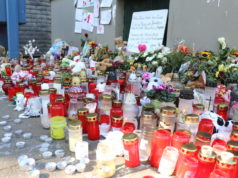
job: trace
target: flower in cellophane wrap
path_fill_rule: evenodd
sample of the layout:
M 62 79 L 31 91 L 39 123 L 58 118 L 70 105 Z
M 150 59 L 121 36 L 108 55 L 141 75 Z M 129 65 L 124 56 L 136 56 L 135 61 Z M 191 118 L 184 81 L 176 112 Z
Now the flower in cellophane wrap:
M 71 86 L 68 90 L 68 95 L 69 95 L 71 99 L 76 99 L 80 97 L 84 97 L 85 96 L 85 92 L 84 94 L 83 91 L 81 87 L 79 86 Z

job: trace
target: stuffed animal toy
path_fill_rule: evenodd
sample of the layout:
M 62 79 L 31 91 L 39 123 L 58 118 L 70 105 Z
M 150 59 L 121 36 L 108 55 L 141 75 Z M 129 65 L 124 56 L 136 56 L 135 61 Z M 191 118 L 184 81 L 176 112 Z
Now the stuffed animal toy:
M 0 57 L 5 57 L 6 55 L 6 50 L 1 44 L 0 46 Z
M 153 89 L 153 86 L 158 86 L 162 84 L 163 84 L 162 78 L 161 80 L 160 78 L 155 76 L 154 74 L 149 80 L 148 87 L 147 85 L 146 91 L 149 91 Z
M 187 85 L 188 87 L 193 88 L 200 87 L 204 87 L 205 83 L 204 79 L 203 78 L 201 74 L 198 79 L 194 81 L 188 82 Z
M 101 71 L 104 72 L 110 67 L 112 67 L 112 65 L 113 61 L 109 58 L 105 58 L 107 59 L 103 59 L 101 62 L 97 62 L 96 65 L 96 69 Z
M 124 43 L 123 39 L 121 35 L 120 37 L 118 37 L 114 39 L 115 43 L 115 46 L 118 51 L 122 50 L 125 45 L 125 41 Z
M 204 118 L 212 120 L 214 127 L 214 133 L 218 133 L 221 132 L 219 133 L 228 132 L 229 134 L 231 133 L 233 124 L 232 121 L 225 121 L 222 117 L 215 113 L 210 111 L 207 111 L 205 112 L 199 116 L 199 119 L 200 121 Z
M 18 93 L 16 96 L 16 101 L 15 99 L 16 103 L 16 107 L 13 109 L 19 111 L 23 111 L 25 107 L 26 101 L 26 99 L 22 93 Z
M 73 67 L 72 69 L 72 73 L 80 73 L 82 69 L 85 69 L 86 71 L 86 66 L 84 62 L 77 62 Z M 70 63 L 70 65 L 71 65 L 71 64 Z
M 13 73 L 11 77 L 12 80 L 14 84 L 21 82 L 22 83 L 27 84 L 27 81 L 31 79 L 32 79 L 32 74 L 30 74 L 28 70 L 22 70 L 21 66 L 20 65 L 16 65 Z

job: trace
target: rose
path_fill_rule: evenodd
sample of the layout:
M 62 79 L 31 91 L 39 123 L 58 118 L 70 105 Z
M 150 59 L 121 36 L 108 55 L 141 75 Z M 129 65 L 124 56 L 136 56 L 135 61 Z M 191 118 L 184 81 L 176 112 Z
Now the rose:
M 142 52 L 146 51 L 147 47 L 147 46 L 143 44 L 139 44 L 138 46 L 138 50 L 141 52 Z
M 150 78 L 150 73 L 149 72 L 145 72 L 142 74 L 142 78 L 145 80 L 149 80 Z

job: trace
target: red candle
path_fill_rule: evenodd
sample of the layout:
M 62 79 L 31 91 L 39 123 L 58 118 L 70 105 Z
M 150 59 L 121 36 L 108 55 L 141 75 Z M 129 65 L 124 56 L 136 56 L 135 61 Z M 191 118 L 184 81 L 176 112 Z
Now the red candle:
M 64 116 L 67 116 L 67 107 L 65 102 L 65 98 L 61 96 L 62 97 L 57 97 L 55 100 L 55 102 L 63 106 L 62 107 L 63 109 L 62 110 L 64 111 L 62 111 L 64 114 Z
M 113 131 L 114 129 L 117 130 L 121 128 L 123 124 L 123 117 L 121 116 L 113 116 L 111 122 L 111 126 Z
M 234 175 L 236 171 L 236 160 L 234 158 L 234 154 L 233 154 L 229 152 L 224 152 L 222 153 L 218 156 L 216 164 L 214 169 L 215 173 L 216 171 L 220 171 L 224 172 L 226 176 L 224 177 L 227 178 L 236 178 L 237 176 L 234 177 Z
M 227 120 L 228 106 L 228 104 L 226 103 L 219 103 L 217 109 L 217 114 L 221 116 L 224 120 Z
M 176 170 L 178 169 L 181 164 L 181 160 L 182 161 L 187 157 L 195 157 L 197 153 L 197 147 L 192 143 L 187 143 L 183 145 L 182 144 L 180 151 L 179 149 L 180 153 L 176 166 Z
M 86 116 L 88 113 L 88 109 L 86 108 L 80 108 L 82 109 L 78 109 L 78 120 L 80 120 L 82 124 L 83 132 L 83 133 L 87 133 L 87 121 Z
M 135 124 L 130 122 L 126 122 L 126 124 L 125 122 L 122 128 L 121 127 L 121 132 L 125 133 L 124 134 L 128 133 L 132 133 L 135 129 Z
M 238 177 L 238 151 L 227 151 L 230 152 L 233 154 L 234 154 L 234 159 L 236 160 L 236 164 L 234 174 L 233 176 L 235 177 L 233 178 Z
M 195 178 L 209 178 L 212 171 L 213 171 L 215 164 L 216 159 L 216 155 L 213 151 L 212 152 L 213 148 L 209 146 L 203 146 L 199 154 L 198 155 L 198 159 L 199 163 L 198 164 L 198 168 L 196 173 Z
M 49 89 L 50 95 L 50 103 L 54 103 L 55 102 L 57 89 L 55 88 L 51 88 Z
M 190 134 L 188 132 L 184 131 L 177 131 L 173 134 L 172 141 L 172 146 L 178 148 L 176 149 L 180 150 L 181 146 L 187 143 L 189 143 L 190 139 Z
M 16 90 L 14 87 L 10 87 L 9 89 L 8 87 L 8 99 L 9 101 L 13 101 L 13 97 L 15 96 L 17 91 Z
M 208 133 L 213 134 L 214 126 L 212 120 L 208 119 L 205 119 L 205 118 L 201 120 L 199 124 L 198 131 L 203 131 Z
M 88 139 L 91 140 L 98 140 L 100 137 L 100 133 L 99 126 L 98 117 L 96 113 L 91 113 L 86 115 L 87 119 L 87 125 Z
M 178 169 L 176 173 L 176 178 L 194 178 L 197 171 L 198 166 L 198 162 L 197 158 L 193 157 L 186 157 L 179 163 L 181 164 L 178 168 Z
M 96 87 L 96 83 L 89 83 L 89 93 L 93 93 L 93 91 Z
M 64 116 L 65 112 L 64 114 L 64 105 L 63 107 L 62 103 L 60 103 L 56 102 L 52 104 L 50 111 L 51 113 L 51 117 L 58 116 Z
M 122 103 L 122 102 L 118 100 L 114 100 L 112 103 L 112 107 L 110 112 L 110 116 L 111 118 L 115 116 L 123 116 Z
M 36 84 L 36 91 L 35 91 L 37 96 L 38 96 L 41 89 L 41 83 L 39 82 L 37 83 Z
M 160 129 L 162 130 L 157 130 L 154 134 L 152 138 L 151 153 L 150 158 L 150 162 L 151 166 L 158 168 L 159 167 L 159 163 L 163 152 L 163 150 L 165 147 L 170 145 L 170 132 L 168 130 Z
M 139 152 L 139 140 L 137 135 L 133 133 L 128 133 L 124 135 L 123 138 L 124 151 L 125 165 L 128 167 L 136 167 L 140 165 Z
M 214 172 L 211 173 L 209 178 L 228 178 L 230 177 L 226 174 L 227 173 L 221 170 L 216 170 L 218 169 L 212 171 Z

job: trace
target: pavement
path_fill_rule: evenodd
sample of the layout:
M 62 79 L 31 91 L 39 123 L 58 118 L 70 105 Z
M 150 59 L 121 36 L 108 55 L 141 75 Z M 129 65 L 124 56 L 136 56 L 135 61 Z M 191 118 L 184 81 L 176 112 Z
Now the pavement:
M 82 139 L 89 142 L 89 157 L 90 161 L 87 165 L 86 169 L 84 173 L 76 173 L 72 175 L 68 175 L 63 171 L 57 170 L 53 172 L 48 172 L 45 168 L 45 163 L 53 161 L 53 162 L 62 161 L 62 157 L 61 159 L 56 158 L 54 155 L 52 159 L 46 160 L 42 158 L 41 154 L 39 150 L 40 146 L 43 142 L 39 139 L 41 135 L 49 135 L 49 130 L 43 129 L 40 122 L 40 118 L 36 118 L 22 119 L 22 122 L 17 124 L 12 121 L 18 118 L 18 115 L 22 113 L 13 110 L 15 106 L 10 102 L 7 99 L 4 95 L 0 95 L 0 121 L 7 120 L 7 125 L 11 125 L 12 127 L 11 131 L 5 131 L 1 125 L 0 128 L 0 138 L 2 138 L 4 134 L 10 132 L 14 133 L 15 130 L 21 129 L 25 133 L 29 132 L 32 133 L 33 137 L 27 140 L 20 136 L 13 135 L 11 142 L 7 143 L 2 143 L 0 140 L 0 178 L 24 178 L 31 177 L 28 172 L 21 170 L 18 164 L 17 159 L 20 155 L 26 155 L 36 160 L 36 168 L 40 170 L 40 178 L 69 178 L 73 177 L 84 178 L 95 178 L 95 171 L 96 161 L 95 162 L 96 153 L 95 152 L 98 141 L 88 141 L 86 136 Z M 150 167 L 148 163 L 141 163 L 141 165 L 135 168 L 126 168 L 124 165 L 124 158 L 118 156 L 115 161 L 116 161 L 117 169 L 116 173 L 112 178 L 139 178 L 148 175 L 156 175 L 156 169 Z M 50 144 L 49 150 L 53 152 L 57 149 L 62 149 L 66 152 L 65 156 L 70 156 L 74 157 L 76 155 L 69 151 L 67 138 L 64 140 L 55 140 Z M 25 141 L 27 145 L 23 148 L 16 148 L 16 141 Z M 1 117 L 5 115 L 10 115 L 10 119 L 4 119 Z

